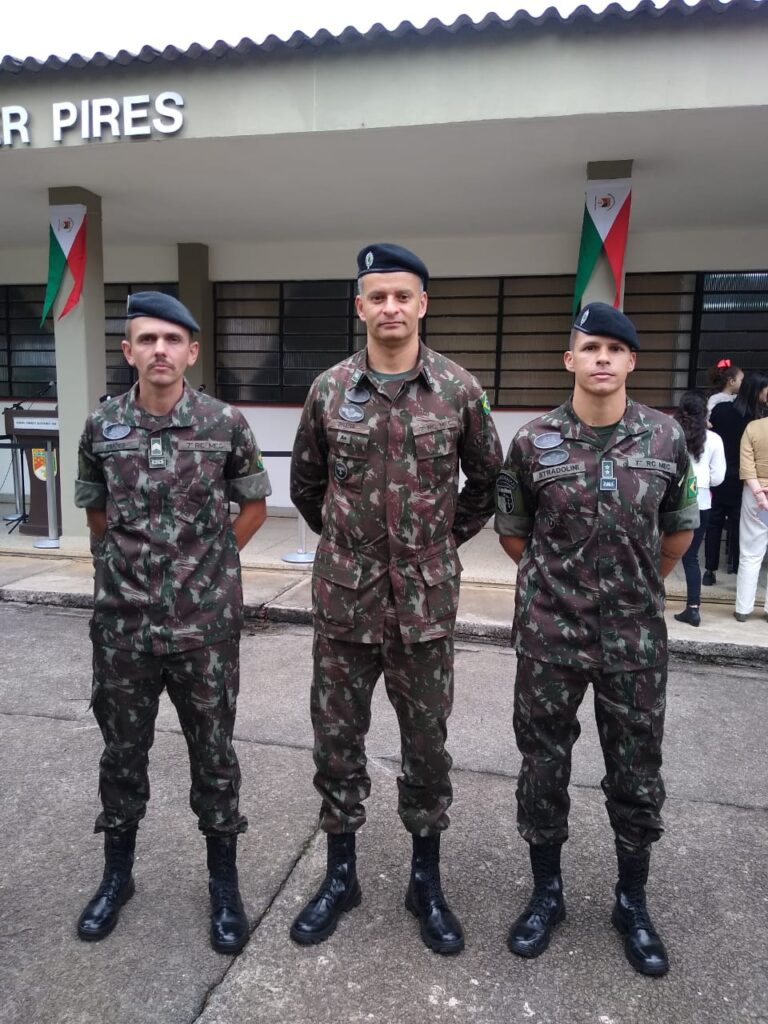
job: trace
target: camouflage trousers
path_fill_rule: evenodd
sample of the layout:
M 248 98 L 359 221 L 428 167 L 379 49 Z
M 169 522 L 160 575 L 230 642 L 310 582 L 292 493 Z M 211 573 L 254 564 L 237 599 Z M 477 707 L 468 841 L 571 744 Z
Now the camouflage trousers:
M 248 821 L 239 812 L 240 769 L 232 741 L 239 684 L 239 638 L 173 655 L 161 656 L 94 645 L 92 706 L 105 743 L 100 763 L 100 794 L 103 810 L 96 820 L 95 831 L 117 831 L 137 823 L 144 816 L 150 793 L 148 766 L 160 696 L 165 687 L 174 706 L 188 747 L 191 779 L 190 804 L 203 834 L 212 835 L 244 832 Z
M 449 826 L 448 809 L 452 801 L 452 788 L 449 776 L 452 760 L 445 747 L 447 724 L 453 702 L 453 638 L 447 637 L 410 645 L 402 642 L 396 616 L 387 614 L 382 645 L 348 642 L 315 635 L 313 652 L 314 664 L 311 697 L 311 716 L 314 732 L 315 786 L 322 798 L 320 824 L 327 833 L 355 832 L 365 821 L 364 801 L 370 795 L 371 781 L 366 769 L 365 738 L 370 725 L 372 696 L 378 678 L 383 671 L 387 695 L 397 715 L 401 737 L 402 774 L 398 779 L 398 810 L 405 828 L 413 834 L 424 836 L 441 832 Z
M 659 839 L 663 831 L 661 811 L 666 795 L 660 769 L 666 698 L 667 665 L 639 671 L 605 673 L 598 669 L 578 669 L 519 657 L 515 687 L 514 726 L 517 744 L 523 758 L 517 786 L 518 829 L 525 840 L 533 844 L 560 844 L 567 839 L 572 748 L 580 733 L 577 711 L 589 684 L 593 685 L 595 714 L 606 772 L 601 782 L 609 818 L 618 843 L 631 854 Z

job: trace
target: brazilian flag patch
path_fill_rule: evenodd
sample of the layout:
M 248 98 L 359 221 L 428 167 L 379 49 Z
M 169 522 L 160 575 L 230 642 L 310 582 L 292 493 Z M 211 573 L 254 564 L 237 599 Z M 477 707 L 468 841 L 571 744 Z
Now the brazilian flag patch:
M 690 469 L 687 477 L 686 486 L 686 493 L 688 498 L 692 501 L 697 499 L 698 493 L 698 482 L 694 471 Z
M 479 403 L 483 413 L 488 417 L 491 413 L 491 408 L 487 397 L 487 393 L 484 391 L 479 399 Z

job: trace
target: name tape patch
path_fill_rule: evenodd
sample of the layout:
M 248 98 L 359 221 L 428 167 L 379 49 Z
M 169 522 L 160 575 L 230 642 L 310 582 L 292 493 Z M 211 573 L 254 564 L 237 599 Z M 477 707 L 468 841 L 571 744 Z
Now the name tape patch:
M 231 442 L 210 440 L 203 440 L 199 441 L 191 440 L 179 440 L 176 448 L 180 451 L 201 451 L 230 452 L 232 448 Z
M 536 471 L 532 475 L 532 479 L 535 484 L 550 479 L 570 476 L 583 475 L 586 471 L 586 465 L 583 461 L 579 463 L 559 465 Z
M 648 469 L 671 474 L 676 474 L 677 470 L 676 464 L 674 463 L 658 459 L 638 456 L 630 456 L 628 459 L 628 464 L 630 468 Z

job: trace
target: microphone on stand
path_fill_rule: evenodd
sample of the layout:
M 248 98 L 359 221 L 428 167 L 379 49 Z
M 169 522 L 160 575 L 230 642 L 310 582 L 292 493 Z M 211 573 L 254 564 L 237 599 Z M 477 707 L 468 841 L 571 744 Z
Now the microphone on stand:
M 39 391 L 29 398 L 20 400 L 10 406 L 7 411 L 20 411 L 24 409 L 24 402 L 28 401 L 31 405 L 34 401 L 43 396 L 54 387 L 56 381 L 48 381 Z
M 29 399 L 29 404 L 28 409 L 38 399 L 47 394 L 55 385 L 55 381 L 50 380 L 35 394 Z

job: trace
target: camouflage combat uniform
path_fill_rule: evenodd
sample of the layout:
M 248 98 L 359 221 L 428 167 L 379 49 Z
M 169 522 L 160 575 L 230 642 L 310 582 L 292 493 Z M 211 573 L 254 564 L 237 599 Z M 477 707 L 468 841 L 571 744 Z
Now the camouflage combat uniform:
M 321 535 L 313 570 L 314 662 L 311 709 L 315 740 L 316 787 L 322 796 L 321 823 L 326 832 L 354 832 L 366 820 L 363 804 L 370 790 L 364 746 L 374 685 L 383 670 L 387 692 L 397 714 L 402 738 L 402 776 L 399 780 L 399 814 L 409 832 L 426 836 L 446 829 L 452 793 L 449 775 L 451 760 L 445 748 L 446 724 L 453 702 L 453 630 L 458 603 L 461 566 L 456 547 L 478 533 L 493 511 L 493 489 L 502 454 L 485 395 L 476 380 L 459 365 L 421 345 L 417 366 L 404 379 L 378 380 L 368 369 L 364 350 L 318 376 L 308 394 L 294 446 L 291 473 L 291 498 L 312 529 Z M 459 495 L 459 462 L 467 480 Z
M 95 566 L 94 612 L 90 627 L 94 650 L 93 709 L 106 743 L 100 766 L 100 793 L 104 810 L 96 821 L 96 831 L 119 830 L 136 823 L 145 813 L 149 790 L 147 767 L 160 694 L 165 685 L 176 708 L 189 750 L 192 779 L 190 802 L 206 835 L 244 831 L 247 824 L 238 807 L 240 771 L 232 740 L 239 681 L 239 634 L 243 620 L 239 554 L 229 518 L 229 500 L 262 500 L 271 490 L 253 434 L 238 410 L 194 390 L 185 383 L 182 398 L 167 416 L 155 417 L 136 405 L 136 389 L 102 404 L 87 420 L 80 444 L 75 499 L 78 507 L 106 509 L 107 531 L 103 539 L 91 541 Z
M 698 524 L 696 482 L 681 428 L 668 416 L 629 400 L 624 415 L 606 444 L 574 414 L 570 401 L 525 425 L 513 440 L 497 484 L 496 531 L 503 535 L 530 538 L 518 568 L 514 636 L 518 656 L 514 726 L 523 760 L 518 782 L 518 827 L 523 837 L 532 844 L 559 844 L 567 839 L 571 751 L 580 731 L 576 712 L 590 682 L 594 687 L 596 717 L 606 768 L 602 786 L 611 823 L 622 846 L 635 851 L 658 839 L 663 829 L 660 812 L 665 796 L 660 770 L 666 693 L 667 637 L 664 616 L 664 588 L 660 570 L 660 534 L 694 529 Z

